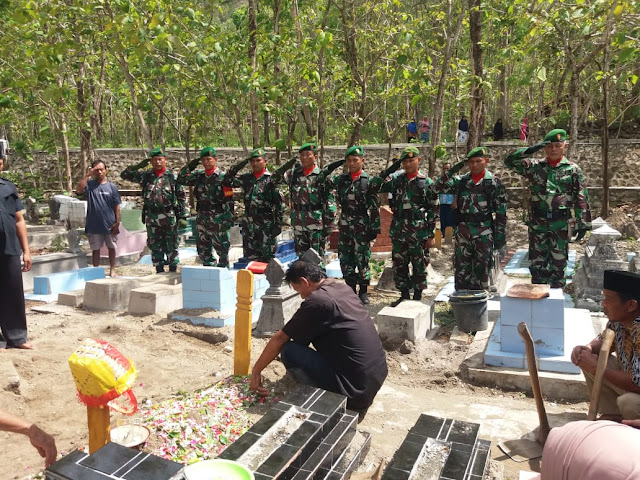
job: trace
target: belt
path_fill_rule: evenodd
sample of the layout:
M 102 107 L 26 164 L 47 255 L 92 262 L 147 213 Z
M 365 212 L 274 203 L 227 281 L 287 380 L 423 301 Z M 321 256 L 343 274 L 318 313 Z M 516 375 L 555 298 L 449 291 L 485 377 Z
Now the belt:
M 295 205 L 294 210 L 302 212 L 308 212 L 320 210 L 322 209 L 322 204 L 309 204 L 305 205 Z
M 532 212 L 532 216 L 539 218 L 550 220 L 561 220 L 567 219 L 571 217 L 571 213 L 569 209 L 555 210 L 548 211 L 535 209 Z
M 399 219 L 420 219 L 424 220 L 425 216 L 425 212 L 421 210 L 420 211 L 408 210 L 401 210 L 394 214 L 395 217 Z
M 458 214 L 458 218 L 460 222 L 471 223 L 481 223 L 481 222 L 493 220 L 491 213 L 478 213 L 474 214 L 466 213 L 464 214 Z

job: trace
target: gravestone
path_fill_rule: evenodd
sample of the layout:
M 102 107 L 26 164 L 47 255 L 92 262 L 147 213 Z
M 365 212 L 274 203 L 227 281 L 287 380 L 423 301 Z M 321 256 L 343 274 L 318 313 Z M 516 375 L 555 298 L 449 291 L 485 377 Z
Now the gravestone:
M 614 241 L 621 237 L 620 232 L 605 224 L 592 232 L 582 258 L 580 267 L 574 277 L 574 287 L 576 306 L 580 308 L 586 308 L 593 311 L 602 311 L 601 303 L 603 299 L 602 291 L 603 285 L 604 270 L 628 270 L 628 264 L 621 259 L 615 249 Z
M 311 248 L 305 252 L 304 253 L 301 257 L 301 259 L 307 262 L 314 263 L 319 266 L 323 261 L 324 259 L 312 248 Z
M 269 263 L 265 271 L 266 278 L 270 286 L 262 297 L 262 307 L 256 327 L 253 334 L 258 337 L 268 337 L 272 335 L 283 327 L 285 323 L 289 321 L 302 303 L 302 298 L 289 286 L 283 283 L 286 270 L 284 266 L 278 259 L 274 258 Z

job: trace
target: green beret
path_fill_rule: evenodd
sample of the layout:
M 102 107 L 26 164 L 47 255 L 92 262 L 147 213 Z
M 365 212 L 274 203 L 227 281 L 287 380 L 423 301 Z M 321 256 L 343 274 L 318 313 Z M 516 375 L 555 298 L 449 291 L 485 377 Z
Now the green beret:
M 159 156 L 166 157 L 166 155 L 163 149 L 161 148 L 154 148 L 156 149 L 152 149 L 149 154 L 149 157 Z
M 317 150 L 317 145 L 313 142 L 309 142 L 304 144 L 299 148 L 299 152 L 307 151 L 307 150 L 311 151 L 315 153 Z
M 548 132 L 544 138 L 545 143 L 546 142 L 558 142 L 565 141 L 567 136 L 567 132 L 565 130 L 561 129 L 555 129 Z
M 420 156 L 420 153 L 418 148 L 413 146 L 409 146 L 402 150 L 400 157 L 400 160 L 404 160 L 407 158 L 411 158 Z
M 358 145 L 354 145 L 347 150 L 345 154 L 345 159 L 349 156 L 351 155 L 359 157 L 362 157 L 364 154 L 363 149 L 362 147 Z
M 206 147 L 201 150 L 200 154 L 200 158 L 208 157 L 209 156 L 216 157 L 217 153 L 214 147 Z
M 252 159 L 252 158 L 256 158 L 263 157 L 265 154 L 266 153 L 264 149 L 262 148 L 255 148 L 251 153 L 249 158 Z
M 467 160 L 468 159 L 476 157 L 484 157 L 488 156 L 488 149 L 485 147 L 480 147 L 482 146 L 472 149 L 466 156 Z

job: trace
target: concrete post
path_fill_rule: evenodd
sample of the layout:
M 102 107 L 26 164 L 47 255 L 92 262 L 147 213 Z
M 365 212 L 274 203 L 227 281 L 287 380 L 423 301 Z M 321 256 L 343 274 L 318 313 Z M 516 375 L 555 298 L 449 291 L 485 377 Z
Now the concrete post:
M 253 272 L 243 269 L 238 272 L 237 279 L 237 305 L 235 317 L 234 363 L 234 375 L 245 375 L 249 374 L 250 368 L 251 337 L 252 323 L 252 303 L 254 283 Z

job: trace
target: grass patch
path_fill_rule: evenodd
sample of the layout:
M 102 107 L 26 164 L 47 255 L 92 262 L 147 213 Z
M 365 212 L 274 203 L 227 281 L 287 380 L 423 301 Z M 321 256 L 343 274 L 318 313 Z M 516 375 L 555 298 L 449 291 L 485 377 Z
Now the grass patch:
M 435 318 L 435 323 L 440 326 L 451 330 L 456 326 L 456 321 L 453 312 L 449 303 L 447 302 L 437 302 L 434 304 L 435 312 L 434 316 Z

